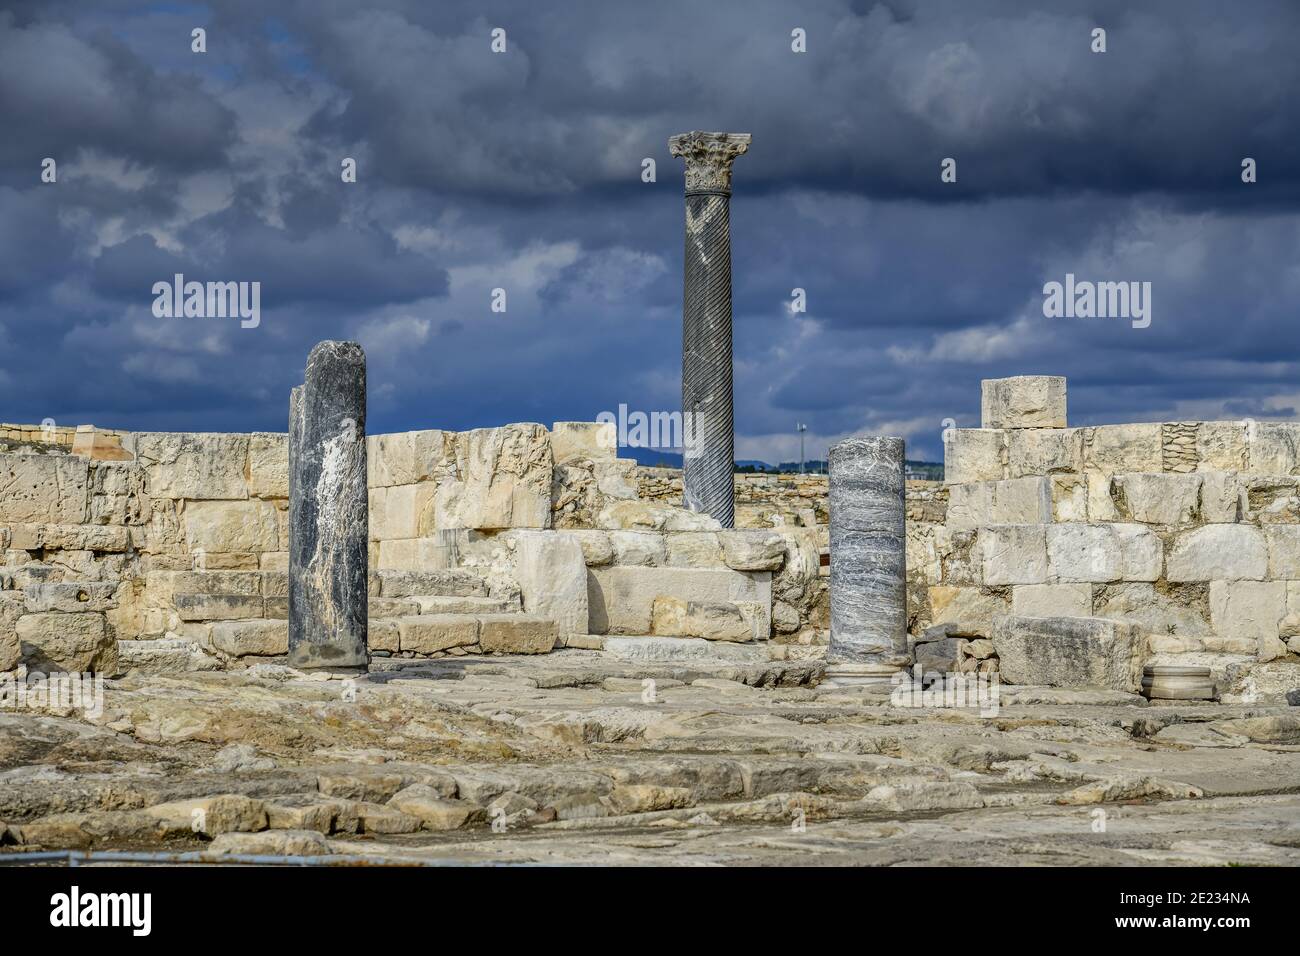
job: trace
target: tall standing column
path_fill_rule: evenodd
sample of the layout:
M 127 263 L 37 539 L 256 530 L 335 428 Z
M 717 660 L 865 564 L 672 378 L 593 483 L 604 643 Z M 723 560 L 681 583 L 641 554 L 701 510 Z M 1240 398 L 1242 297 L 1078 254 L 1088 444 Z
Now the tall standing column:
M 670 154 L 686 159 L 682 403 L 684 441 L 683 460 L 684 506 L 690 510 L 710 514 L 726 528 L 734 527 L 734 434 L 732 340 L 732 305 L 729 215 L 732 165 L 736 157 L 746 152 L 751 139 L 750 134 L 694 131 L 669 138 Z
M 312 669 L 353 669 L 367 666 L 368 505 L 365 428 L 366 406 L 366 368 L 364 351 L 354 342 L 322 341 L 311 351 L 303 384 L 291 394 L 289 445 L 290 536 L 289 573 L 289 663 L 294 667 Z
M 829 479 L 831 602 L 831 636 L 827 656 L 827 676 L 832 686 L 885 682 L 907 661 L 904 440 L 893 437 L 851 438 L 834 445 L 829 452 Z

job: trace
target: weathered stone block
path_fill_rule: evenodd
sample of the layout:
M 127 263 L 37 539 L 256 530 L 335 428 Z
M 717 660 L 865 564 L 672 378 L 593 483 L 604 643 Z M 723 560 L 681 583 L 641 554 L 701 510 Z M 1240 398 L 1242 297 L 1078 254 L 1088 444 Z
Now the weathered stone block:
M 1089 520 L 1088 511 L 1088 480 L 1085 476 L 1065 474 L 1054 474 L 1049 476 L 1052 514 L 1052 519 L 1056 522 L 1085 522 Z
M 534 654 L 549 653 L 555 646 L 559 634 L 555 621 L 535 617 L 531 615 L 501 614 L 501 615 L 479 615 L 480 628 L 479 643 L 484 653 L 517 654 Z
M 758 627 L 764 633 L 770 628 L 771 574 L 766 572 L 657 567 L 629 567 L 618 565 L 605 568 L 588 568 L 588 586 L 591 633 L 645 635 L 651 632 L 652 609 L 655 598 L 663 596 L 701 603 L 727 603 L 752 602 L 767 610 L 767 620 L 760 617 Z
M 372 488 L 419 483 L 430 479 L 455 458 L 456 433 L 439 430 L 423 430 L 401 433 L 368 436 L 367 449 L 368 485 Z
M 419 653 L 432 653 L 456 647 L 471 646 L 479 641 L 479 621 L 473 617 L 458 615 L 420 615 L 395 618 L 399 630 L 401 650 Z
M 1141 625 L 1154 639 L 1164 636 L 1180 639 L 1201 639 L 1210 636 L 1209 611 L 1204 584 L 1188 584 L 1160 587 L 1144 581 L 1098 586 L 1093 598 L 1093 616 L 1126 620 Z
M 210 642 L 215 649 L 234 657 L 253 656 L 281 656 L 288 653 L 288 624 L 287 620 L 230 620 L 213 622 L 210 631 Z
M 1286 613 L 1286 582 L 1233 580 L 1229 581 L 1211 581 L 1209 587 L 1209 601 L 1212 626 L 1217 635 L 1255 639 L 1262 650 L 1278 639 L 1279 626 Z
M 400 630 L 397 622 L 386 618 L 371 616 L 368 622 L 368 647 L 372 650 L 393 653 L 400 651 Z
M 1264 580 L 1268 571 L 1268 550 L 1260 529 L 1241 524 L 1214 524 L 1181 533 L 1176 538 L 1168 556 L 1166 577 L 1172 582 L 1223 580 Z
M 741 608 L 734 603 L 690 602 L 672 597 L 658 597 L 653 601 L 650 633 L 661 636 L 696 637 L 709 640 L 743 642 L 758 639 L 751 617 L 743 613 Z
M 414 539 L 433 531 L 434 517 L 431 505 L 437 488 L 431 483 L 427 483 L 377 487 L 368 489 L 369 507 L 369 540 L 385 541 L 395 539 Z
M 1110 487 L 1111 495 L 1119 514 L 1137 522 L 1162 525 L 1185 525 L 1199 521 L 1203 476 L 1196 474 L 1124 474 L 1113 476 Z
M 615 553 L 615 563 L 622 565 L 658 566 L 666 563 L 666 553 L 664 536 L 656 532 L 624 531 L 610 531 L 607 535 Z
M 462 596 L 488 595 L 488 586 L 482 577 L 466 569 L 447 569 L 426 571 L 382 570 L 378 573 L 381 589 L 378 593 L 385 597 L 407 597 L 415 595 L 439 595 Z M 376 593 L 373 587 L 370 593 Z
M 996 524 L 1029 524 L 1050 522 L 1052 510 L 1049 479 L 1045 477 L 1026 477 L 997 481 L 974 482 L 951 486 L 946 526 L 951 530 L 969 529 Z
M 278 512 L 273 504 L 264 500 L 251 499 L 240 501 L 221 501 L 199 500 L 187 502 L 182 516 L 187 544 L 191 551 L 220 552 L 252 552 L 279 550 L 279 525 Z
M 83 458 L 66 456 L 0 454 L 0 522 L 47 522 L 77 524 L 86 521 L 89 497 L 89 473 L 87 461 Z
M 1058 473 L 1079 473 L 1083 467 L 1083 430 L 1075 428 L 1020 428 L 1007 431 L 1007 478 L 1048 475 Z
M 150 577 L 152 583 L 168 594 L 200 594 L 257 596 L 263 593 L 263 579 L 261 574 L 247 571 L 183 571 L 179 572 L 164 572 Z
M 718 536 L 727 532 L 680 532 L 661 535 L 664 546 L 664 557 L 662 563 L 668 566 L 680 567 L 720 568 L 728 566 L 724 559 L 724 552 Z M 633 534 L 630 532 L 611 532 L 611 534 Z
M 248 436 L 248 463 L 247 482 L 249 494 L 254 497 L 288 499 L 288 433 L 254 433 Z
M 615 553 L 610 536 L 607 532 L 596 530 L 576 530 L 569 532 L 577 538 L 582 549 L 586 564 L 591 567 L 598 567 L 613 563 L 615 559 Z
M 76 613 L 44 612 L 24 615 L 16 622 L 16 634 L 21 645 L 23 659 L 30 671 L 50 672 L 97 673 L 111 676 L 118 668 L 117 640 L 107 627 L 104 616 L 96 613 Z
M 0 592 L 0 672 L 10 671 L 17 667 L 22 659 L 21 645 L 17 631 L 17 623 L 24 611 L 23 602 L 20 596 L 11 592 Z
M 1086 471 L 1108 476 L 1116 474 L 1162 473 L 1162 427 L 1160 423 L 1138 423 L 1134 424 L 1102 425 L 1084 428 L 1084 466 Z
M 617 425 L 613 422 L 554 422 L 550 437 L 554 459 L 557 464 L 579 459 L 605 459 L 617 457 Z
M 588 634 L 588 604 L 587 569 L 580 541 L 573 534 L 557 531 L 521 531 L 516 536 L 516 576 L 526 613 L 555 621 L 559 635 Z
M 986 636 L 991 633 L 993 622 L 1000 616 L 1009 612 L 1010 604 L 1005 594 L 992 590 L 975 587 L 958 587 L 942 585 L 929 588 L 932 620 L 934 625 L 951 624 L 961 628 L 962 634 L 974 636 Z
M 964 429 L 950 428 L 943 433 L 944 463 L 944 482 L 949 485 L 979 481 L 996 481 L 1005 478 L 1006 432 L 1000 429 L 987 428 L 977 429 Z
M 1244 488 L 1237 474 L 1223 471 L 1205 471 L 1201 473 L 1202 480 L 1201 497 L 1201 519 L 1207 523 L 1233 523 L 1241 521 L 1245 512 Z
M 435 527 L 481 529 L 548 528 L 551 522 L 552 452 L 548 433 L 542 425 L 527 423 L 457 433 L 454 447 L 454 457 L 438 468 L 435 502 Z
M 1294 475 L 1300 472 L 1300 422 L 1256 421 L 1247 427 L 1249 471 L 1256 474 L 1273 475 Z
M 194 500 L 217 499 L 243 499 L 248 497 L 248 487 L 245 477 L 248 458 L 249 436 L 238 434 L 204 433 L 159 433 L 141 432 L 128 436 L 127 445 L 133 445 L 137 461 L 147 469 L 150 497 Z
M 1202 471 L 1242 472 L 1248 468 L 1247 439 L 1247 425 L 1240 421 L 1222 421 L 1218 422 L 1202 422 L 1198 424 L 1196 434 L 1197 470 Z
M 81 425 L 77 427 L 71 447 L 71 454 L 98 461 L 130 461 L 133 457 L 131 452 L 123 448 L 119 436 L 90 425 Z
M 84 583 L 70 582 L 37 583 L 27 587 L 24 592 L 26 611 L 31 612 L 57 611 L 70 613 L 105 612 L 117 606 L 116 596 L 117 584 L 110 582 Z
M 376 568 L 383 569 L 415 571 L 447 569 L 454 566 L 454 553 L 448 544 L 436 537 L 390 539 L 379 541 Z
M 994 525 L 980 529 L 978 538 L 982 561 L 982 581 L 986 586 L 1040 584 L 1047 580 L 1048 566 L 1046 547 L 1046 525 Z
M 1086 617 L 1092 615 L 1092 586 L 1085 583 L 1067 583 L 1063 584 L 1029 584 L 1012 587 L 1011 611 L 1014 615 L 1024 617 Z
M 177 614 L 182 621 L 209 621 L 257 618 L 263 617 L 265 613 L 264 599 L 258 596 L 193 594 L 176 594 L 173 600 Z
M 721 531 L 721 523 L 706 514 L 660 503 L 638 500 L 621 500 L 612 502 L 603 507 L 595 518 L 598 528 L 609 530 L 672 531 Z
M 1300 579 L 1300 525 L 1281 524 L 1263 525 L 1261 529 L 1266 543 L 1268 555 L 1268 577 L 1272 579 L 1293 580 Z
M 1065 428 L 1067 423 L 1066 408 L 1066 378 L 1054 376 L 1017 376 L 1001 379 L 982 380 L 981 424 L 983 428 Z
M 775 532 L 755 530 L 725 530 L 718 534 L 726 565 L 734 570 L 747 571 L 775 571 L 781 568 L 785 555 L 785 541 Z
M 1136 626 L 1123 622 L 1092 617 L 1059 617 L 1037 618 L 1008 616 L 995 623 L 992 640 L 998 655 L 1000 676 L 1009 683 L 1066 687 L 1101 687 L 1132 692 L 1140 691 L 1142 671 L 1147 655 L 1145 634 Z
M 1050 526 L 1047 530 L 1047 543 L 1050 577 L 1057 582 L 1079 582 L 1102 583 L 1114 581 L 1154 581 L 1160 577 L 1163 547 L 1159 538 L 1151 531 L 1140 525 L 1122 524 L 1099 525 L 1073 523 Z

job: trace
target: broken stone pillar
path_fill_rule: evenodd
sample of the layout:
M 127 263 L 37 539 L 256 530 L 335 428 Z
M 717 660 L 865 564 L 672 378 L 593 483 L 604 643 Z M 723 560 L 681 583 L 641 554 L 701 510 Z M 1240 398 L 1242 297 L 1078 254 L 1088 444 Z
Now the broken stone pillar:
M 289 444 L 289 664 L 308 669 L 353 669 L 367 666 L 368 507 L 365 426 L 366 402 L 366 372 L 364 351 L 356 343 L 329 341 L 319 343 L 308 356 L 304 384 L 291 393 Z
M 729 203 L 732 165 L 736 157 L 746 152 L 751 139 L 749 134 L 693 131 L 669 138 L 670 154 L 686 159 L 682 403 L 684 507 L 705 513 L 718 520 L 724 528 L 734 528 L 734 443 L 731 272 L 729 228 Z
M 829 513 L 831 592 L 831 634 L 827 657 L 829 686 L 885 682 L 907 662 L 906 618 L 904 440 L 894 437 L 851 438 L 834 445 L 829 452 Z

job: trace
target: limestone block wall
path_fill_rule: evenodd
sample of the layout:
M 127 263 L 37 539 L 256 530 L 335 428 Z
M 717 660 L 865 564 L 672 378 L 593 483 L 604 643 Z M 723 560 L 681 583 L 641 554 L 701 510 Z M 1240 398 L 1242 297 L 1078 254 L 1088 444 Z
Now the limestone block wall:
M 823 474 L 775 474 L 737 473 L 734 478 L 737 527 L 764 528 L 778 526 L 814 527 L 828 524 L 828 476 Z M 682 499 L 681 469 L 642 466 L 635 469 L 639 496 L 644 499 L 679 504 Z
M 118 640 L 171 634 L 190 636 L 213 620 L 284 618 L 287 541 L 287 436 L 102 432 L 82 427 L 65 448 L 47 442 L 42 449 L 0 453 L 0 544 L 4 545 L 0 595 L 13 629 L 0 625 L 0 645 L 9 642 L 11 651 L 0 667 L 24 663 L 36 668 L 108 669 Z M 221 574 L 239 578 L 238 583 L 225 583 Z
M 611 426 L 586 423 L 520 424 L 457 433 L 438 429 L 368 437 L 372 598 L 379 596 L 379 574 L 460 569 L 472 572 L 497 602 L 562 621 L 561 636 L 634 633 L 815 642 L 820 620 L 819 542 L 813 533 L 722 532 L 715 521 L 667 503 L 638 498 L 635 462 L 617 458 Z M 40 426 L 19 426 L 13 450 L 0 452 L 0 669 L 46 661 L 82 669 L 91 661 L 104 668 L 118 640 L 170 638 L 218 661 L 283 655 L 287 647 L 288 457 L 286 434 L 138 433 L 79 428 L 64 442 L 40 442 Z M 538 547 L 537 533 L 555 542 Z
M 932 624 L 951 624 L 963 633 L 987 637 L 998 615 L 1104 617 L 1140 623 L 1150 635 L 1150 650 L 1157 660 L 1173 654 L 1178 663 L 1295 660 L 1300 641 L 1300 422 L 1175 422 L 1067 427 L 1064 379 L 1035 377 L 984 382 L 983 428 L 951 430 L 945 438 L 946 505 L 941 519 L 909 525 L 909 570 L 913 583 L 913 632 Z

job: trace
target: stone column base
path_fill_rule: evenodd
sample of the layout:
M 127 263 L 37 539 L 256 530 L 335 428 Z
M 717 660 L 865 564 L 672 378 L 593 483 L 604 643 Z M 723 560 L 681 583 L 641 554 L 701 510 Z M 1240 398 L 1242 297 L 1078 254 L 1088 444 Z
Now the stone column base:
M 886 687 L 890 685 L 894 675 L 905 668 L 909 662 L 904 658 L 890 658 L 875 662 L 828 662 L 825 672 L 825 677 L 817 688 Z

